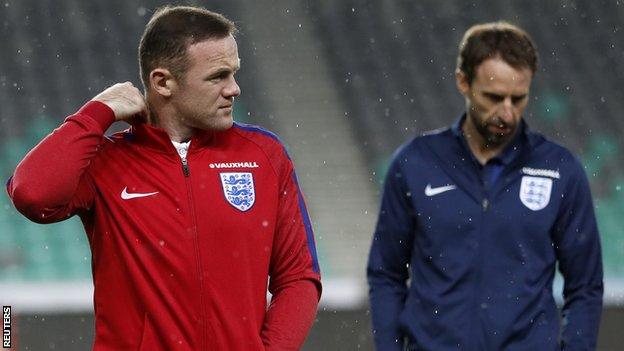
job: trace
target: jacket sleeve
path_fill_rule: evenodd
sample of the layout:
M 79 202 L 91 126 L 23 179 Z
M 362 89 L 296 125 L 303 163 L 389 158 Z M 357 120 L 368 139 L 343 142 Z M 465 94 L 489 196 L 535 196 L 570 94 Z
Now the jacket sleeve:
M 600 241 L 588 181 L 580 164 L 575 159 L 575 169 L 571 171 L 573 177 L 569 180 L 558 219 L 555 226 L 554 241 L 560 271 L 564 279 L 564 305 L 562 311 L 562 323 L 561 350 L 595 350 L 601 314 L 603 293 L 603 274 Z
M 89 102 L 75 114 L 67 118 L 63 124 L 46 137 L 24 157 L 7 183 L 7 191 L 17 210 L 31 220 L 38 223 L 50 223 L 64 220 L 79 212 L 89 210 L 94 199 L 95 190 L 87 170 L 103 139 L 104 132 L 114 121 L 113 111 L 101 102 Z
M 404 335 L 400 328 L 399 317 L 404 308 L 405 299 L 407 295 L 408 265 L 410 261 L 415 223 L 414 212 L 409 201 L 409 194 L 401 172 L 399 157 L 395 157 L 386 176 L 380 212 L 371 247 L 367 269 L 367 274 L 374 340 L 377 350 L 403 350 L 404 342 Z
M 266 350 L 299 350 L 303 344 L 316 316 L 317 307 L 321 292 L 320 272 L 316 254 L 314 237 L 303 196 L 299 188 L 292 164 L 288 159 L 280 188 L 277 223 L 271 257 L 269 272 L 270 276 L 269 291 L 272 295 L 272 299 L 266 314 L 261 334 L 262 339 Z

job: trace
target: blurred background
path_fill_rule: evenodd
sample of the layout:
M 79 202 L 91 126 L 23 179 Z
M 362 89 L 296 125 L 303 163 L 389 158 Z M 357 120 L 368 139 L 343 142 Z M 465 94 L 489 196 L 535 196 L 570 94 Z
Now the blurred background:
M 325 288 L 318 316 L 304 350 L 371 350 L 372 346 L 365 277 L 365 264 L 377 213 L 381 184 L 393 150 L 412 136 L 453 123 L 465 109 L 463 99 L 455 88 L 454 74 L 457 46 L 464 31 L 473 23 L 503 19 L 519 25 L 532 34 L 540 52 L 540 68 L 534 80 L 530 105 L 525 117 L 531 127 L 572 149 L 581 159 L 591 183 L 603 246 L 605 277 L 605 306 L 599 344 L 599 350 L 621 350 L 624 343 L 624 189 L 624 119 L 620 115 L 624 109 L 624 1 L 618 0 L 470 1 L 233 1 L 221 0 L 183 2 L 207 7 L 235 21 L 239 27 L 238 44 L 243 67 L 237 76 L 243 94 L 235 106 L 235 120 L 264 126 L 280 135 L 294 160 L 313 221 Z M 138 40 L 153 11 L 166 2 L 129 0 L 86 1 L 72 0 L 1 0 L 0 11 L 0 176 L 6 181 L 19 161 L 37 142 L 92 97 L 111 84 L 128 80 L 140 87 L 137 59 Z M 0 303 L 13 306 L 14 323 L 13 338 L 15 350 L 90 350 L 93 335 L 92 290 L 89 247 L 78 218 L 47 226 L 31 223 L 17 213 L 6 195 L 0 195 Z M 115 125 L 109 132 L 127 128 L 123 125 Z M 555 296 L 561 301 L 559 279 Z

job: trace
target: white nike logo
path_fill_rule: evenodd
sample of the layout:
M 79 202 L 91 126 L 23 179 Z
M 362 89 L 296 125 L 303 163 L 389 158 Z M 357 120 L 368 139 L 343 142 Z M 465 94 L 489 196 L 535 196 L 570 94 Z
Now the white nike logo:
M 128 193 L 127 191 L 127 187 L 125 187 L 122 192 L 121 194 L 121 198 L 125 200 L 136 198 L 151 196 L 157 194 L 158 194 L 158 192 L 146 193 Z
M 428 196 L 432 196 L 437 195 L 444 192 L 456 189 L 456 185 L 449 185 L 433 188 L 432 188 L 430 184 L 428 184 L 425 189 L 425 195 Z

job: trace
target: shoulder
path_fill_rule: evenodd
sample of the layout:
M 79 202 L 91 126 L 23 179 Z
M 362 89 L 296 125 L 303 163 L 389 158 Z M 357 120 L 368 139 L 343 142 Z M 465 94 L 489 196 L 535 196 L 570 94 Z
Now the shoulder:
M 235 135 L 240 138 L 246 139 L 257 147 L 265 151 L 276 152 L 282 156 L 288 157 L 288 155 L 284 144 L 276 134 L 260 126 L 235 122 L 230 130 Z
M 413 137 L 401 145 L 394 153 L 392 159 L 394 164 L 403 164 L 422 159 L 432 152 L 439 152 L 443 153 L 443 150 L 447 148 L 454 136 L 450 128 L 448 127 L 425 132 L 420 135 Z
M 260 126 L 235 122 L 228 132 L 233 138 L 245 140 L 250 147 L 257 149 L 265 155 L 277 173 L 279 174 L 285 171 L 292 166 L 292 162 L 284 144 L 280 138 L 274 133 Z
M 530 131 L 527 135 L 532 155 L 530 164 L 541 165 L 535 168 L 551 170 L 555 172 L 562 180 L 567 181 L 575 182 L 586 178 L 584 167 L 578 156 L 574 154 L 571 150 L 559 143 L 554 141 L 539 133 Z M 528 171 L 532 171 L 529 167 Z
M 569 149 L 565 146 L 555 141 L 554 141 L 540 133 L 530 131 L 527 134 L 528 140 L 531 147 L 531 151 L 535 157 L 562 167 L 582 167 L 579 158 Z
M 245 138 L 255 143 L 264 147 L 283 147 L 283 143 L 279 137 L 274 133 L 264 128 L 257 125 L 235 122 L 230 130 L 233 134 L 234 133 L 243 138 Z

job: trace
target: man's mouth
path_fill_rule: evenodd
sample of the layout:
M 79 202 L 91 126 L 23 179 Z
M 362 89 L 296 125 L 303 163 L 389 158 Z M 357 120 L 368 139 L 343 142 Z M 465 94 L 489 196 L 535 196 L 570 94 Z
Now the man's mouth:
M 488 124 L 488 129 L 492 132 L 496 133 L 497 134 L 505 134 L 509 133 L 511 129 L 509 126 L 501 124 Z
M 500 134 L 500 135 L 509 133 L 512 129 L 512 126 L 498 118 L 494 118 L 494 119 L 487 121 L 487 129 L 491 132 L 496 134 Z

